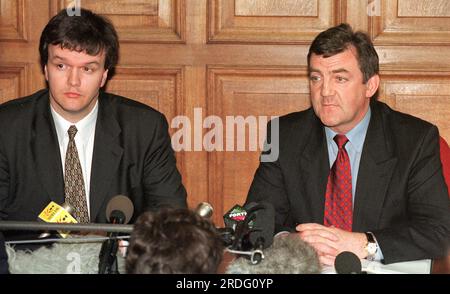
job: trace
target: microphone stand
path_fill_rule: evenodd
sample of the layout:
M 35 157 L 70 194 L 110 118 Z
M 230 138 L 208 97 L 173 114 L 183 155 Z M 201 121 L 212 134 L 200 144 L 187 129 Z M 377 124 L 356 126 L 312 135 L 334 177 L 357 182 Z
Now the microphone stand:
M 99 274 L 119 274 L 118 269 L 117 259 L 118 241 L 117 237 L 118 233 L 113 232 L 108 234 L 108 239 L 103 242 L 102 247 L 100 251 L 99 258 Z M 110 222 L 114 224 L 123 224 L 125 221 L 125 216 L 123 212 L 116 210 L 114 210 L 111 214 L 110 218 Z
M 115 236 L 111 236 L 103 242 L 100 253 L 99 258 L 99 274 L 119 274 L 118 269 L 117 259 L 118 241 Z M 110 235 L 117 235 L 117 233 L 113 233 Z
M 66 231 L 92 232 L 93 231 L 111 232 L 122 233 L 131 233 L 133 229 L 133 225 L 117 224 L 88 223 L 47 223 L 35 221 L 0 221 L 0 231 L 16 230 L 19 231 L 55 231 L 59 230 Z

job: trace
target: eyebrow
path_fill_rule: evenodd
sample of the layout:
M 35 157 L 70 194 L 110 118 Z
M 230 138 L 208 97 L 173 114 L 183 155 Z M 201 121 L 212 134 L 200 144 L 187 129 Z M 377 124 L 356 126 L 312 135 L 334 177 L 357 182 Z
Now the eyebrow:
M 347 69 L 343 68 L 338 68 L 340 69 L 336 69 L 330 72 L 334 73 L 350 73 Z M 314 68 L 310 68 L 309 72 L 311 73 L 312 72 L 322 73 L 323 72 L 319 70 Z
M 333 70 L 332 73 L 350 73 L 347 69 L 341 68 L 335 70 Z
M 58 59 L 63 61 L 67 60 L 63 57 L 56 55 L 52 57 L 51 60 L 52 60 Z M 101 64 L 97 61 L 94 61 L 86 63 L 83 65 L 99 65 Z

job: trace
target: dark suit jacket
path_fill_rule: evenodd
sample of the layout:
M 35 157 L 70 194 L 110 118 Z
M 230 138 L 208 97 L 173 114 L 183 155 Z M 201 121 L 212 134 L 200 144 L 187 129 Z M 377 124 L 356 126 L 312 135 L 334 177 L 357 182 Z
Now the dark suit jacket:
M 8 267 L 9 269 L 8 262 L 8 257 L 6 252 L 4 238 L 2 234 L 0 232 L 0 274 L 5 274 L 9 273 Z
M 101 92 L 99 98 L 99 108 L 96 126 L 90 185 L 90 214 L 91 222 L 106 222 L 106 206 L 112 197 L 119 194 L 127 195 L 133 202 L 135 211 L 132 221 L 143 211 L 149 209 L 156 209 L 163 206 L 186 207 L 186 193 L 181 181 L 181 177 L 177 169 L 168 131 L 168 125 L 163 115 L 155 110 L 143 104 L 118 96 Z M 34 221 L 42 210 L 52 200 L 60 204 L 64 202 L 64 186 L 62 165 L 56 132 L 50 109 L 48 90 L 42 90 L 30 96 L 10 101 L 0 106 L 0 219 Z
M 382 102 L 372 101 L 371 106 L 372 114 L 363 148 L 358 175 L 353 216 L 353 232 L 370 231 L 374 233 L 387 263 L 444 256 L 447 252 L 450 233 L 450 218 L 449 201 L 446 186 L 444 182 L 439 154 L 439 135 L 436 127 L 417 118 L 394 111 Z M 330 170 L 324 127 L 311 108 L 305 111 L 290 114 L 279 118 L 279 156 L 277 161 L 269 163 L 261 163 L 257 170 L 247 198 L 247 202 L 267 200 L 274 205 L 276 213 L 276 231 L 287 230 L 293 231 L 296 225 L 302 223 L 316 223 L 323 224 L 326 181 Z M 267 133 L 270 134 L 270 124 Z

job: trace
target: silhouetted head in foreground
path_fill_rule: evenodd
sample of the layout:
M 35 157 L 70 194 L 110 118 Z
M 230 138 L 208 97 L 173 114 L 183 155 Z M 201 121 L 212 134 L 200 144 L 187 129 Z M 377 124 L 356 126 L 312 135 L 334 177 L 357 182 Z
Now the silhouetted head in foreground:
M 136 274 L 165 274 L 169 273 L 178 274 L 201 274 L 216 273 L 219 265 L 222 259 L 223 251 L 223 244 L 212 223 L 208 220 L 199 216 L 195 212 L 185 209 L 163 209 L 157 212 L 145 212 L 138 218 L 131 236 L 126 263 L 127 273 Z

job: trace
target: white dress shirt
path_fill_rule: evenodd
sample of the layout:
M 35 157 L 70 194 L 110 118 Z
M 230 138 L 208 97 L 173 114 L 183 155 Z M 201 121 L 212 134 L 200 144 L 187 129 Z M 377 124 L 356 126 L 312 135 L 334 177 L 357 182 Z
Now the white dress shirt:
M 84 181 L 88 212 L 90 216 L 90 203 L 89 199 L 91 170 L 95 133 L 95 129 L 98 112 L 98 100 L 95 106 L 89 114 L 81 120 L 75 124 L 68 121 L 60 115 L 50 106 L 57 134 L 61 157 L 62 167 L 63 173 L 65 173 L 65 169 L 64 167 L 67 148 L 69 140 L 68 130 L 71 125 L 75 125 L 77 129 L 77 132 L 74 138 L 78 153 Z

